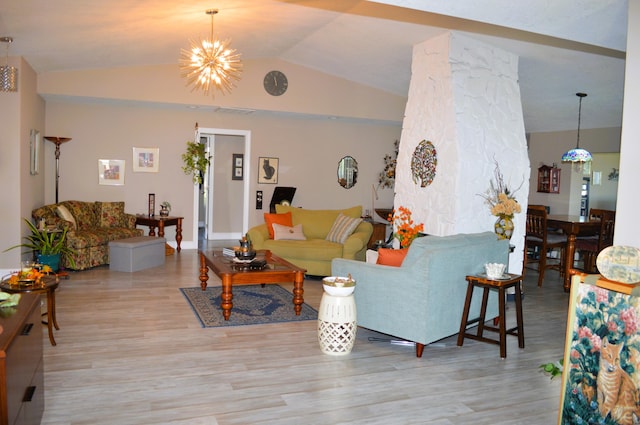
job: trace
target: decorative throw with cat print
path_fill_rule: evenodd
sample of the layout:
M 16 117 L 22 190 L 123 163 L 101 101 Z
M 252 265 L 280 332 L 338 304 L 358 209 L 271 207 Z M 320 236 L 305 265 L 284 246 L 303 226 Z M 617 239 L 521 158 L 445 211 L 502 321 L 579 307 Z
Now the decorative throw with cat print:
M 564 387 L 562 396 L 561 417 L 560 424 L 590 424 L 629 425 L 640 424 L 640 298 L 588 284 L 573 284 L 569 318 L 569 330 L 565 358 L 565 374 L 563 378 Z

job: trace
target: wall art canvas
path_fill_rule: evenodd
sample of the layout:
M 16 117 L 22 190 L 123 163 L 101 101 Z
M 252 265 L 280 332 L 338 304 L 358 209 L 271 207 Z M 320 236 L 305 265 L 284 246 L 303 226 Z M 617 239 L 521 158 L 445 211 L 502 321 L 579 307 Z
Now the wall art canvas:
M 136 172 L 154 172 L 154 173 L 159 171 L 159 148 L 141 148 L 133 147 L 133 171 Z
M 278 184 L 278 168 L 279 158 L 260 157 L 258 167 L 258 183 L 265 184 Z
M 124 185 L 125 171 L 125 160 L 120 160 L 98 159 L 99 174 L 99 185 Z
M 559 424 L 616 424 L 623 425 L 640 423 L 640 336 L 639 331 L 640 299 L 632 294 L 635 287 L 601 279 L 594 284 L 573 282 L 568 318 Z
M 243 180 L 244 172 L 244 165 L 243 154 L 232 154 L 232 180 Z

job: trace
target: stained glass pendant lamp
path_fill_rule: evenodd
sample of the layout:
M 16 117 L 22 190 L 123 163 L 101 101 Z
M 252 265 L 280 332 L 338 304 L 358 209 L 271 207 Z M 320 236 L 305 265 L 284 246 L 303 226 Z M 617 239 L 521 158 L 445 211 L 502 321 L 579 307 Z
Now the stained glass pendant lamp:
M 579 111 L 578 118 L 577 141 L 576 148 L 571 149 L 563 154 L 561 161 L 564 162 L 568 162 L 573 164 L 576 171 L 581 171 L 584 164 L 592 161 L 592 157 L 591 153 L 586 150 L 579 147 L 580 137 L 581 109 L 582 99 L 588 95 L 584 93 L 575 93 L 579 98 Z

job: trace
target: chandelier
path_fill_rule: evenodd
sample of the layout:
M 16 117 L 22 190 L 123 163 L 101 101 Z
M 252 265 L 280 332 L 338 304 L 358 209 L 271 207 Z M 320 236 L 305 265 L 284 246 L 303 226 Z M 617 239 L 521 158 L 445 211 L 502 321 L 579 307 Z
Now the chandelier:
M 9 46 L 13 41 L 13 37 L 0 37 L 0 42 L 6 43 L 6 55 L 5 64 L 2 66 L 0 66 L 0 91 L 7 92 L 16 92 L 18 89 L 18 70 L 16 67 L 10 66 L 8 62 L 9 52 Z
M 577 139 L 577 143 L 576 148 L 570 150 L 564 153 L 561 159 L 562 162 L 569 162 L 573 164 L 576 171 L 582 171 L 583 164 L 588 163 L 592 161 L 592 157 L 591 153 L 586 150 L 579 147 L 580 135 L 581 107 L 582 99 L 588 95 L 584 93 L 575 93 L 579 98 L 579 111 L 578 118 Z
M 213 95 L 212 88 L 218 89 L 222 94 L 229 93 L 235 85 L 234 81 L 239 80 L 242 67 L 239 54 L 236 50 L 229 47 L 230 40 L 222 41 L 214 38 L 213 25 L 214 15 L 218 13 L 218 9 L 210 9 L 205 12 L 211 16 L 211 31 L 210 38 L 195 42 L 190 40 L 190 49 L 181 49 L 180 67 L 181 71 L 181 76 L 187 79 L 187 85 L 192 85 L 192 92 L 197 89 L 201 90 L 207 95 Z

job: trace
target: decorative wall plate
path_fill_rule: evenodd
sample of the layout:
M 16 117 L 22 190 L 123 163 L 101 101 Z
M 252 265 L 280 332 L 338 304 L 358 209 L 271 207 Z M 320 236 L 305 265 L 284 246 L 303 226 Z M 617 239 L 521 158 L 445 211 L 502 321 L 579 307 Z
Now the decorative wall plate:
M 632 284 L 640 282 L 640 249 L 628 246 L 611 246 L 602 250 L 598 256 L 596 262 L 598 270 L 602 276 L 610 280 L 627 284 Z
M 414 183 L 418 184 L 419 183 L 421 187 L 426 187 L 432 183 L 436 175 L 437 157 L 436 149 L 430 141 L 422 140 L 415 149 L 412 157 L 411 166 Z

